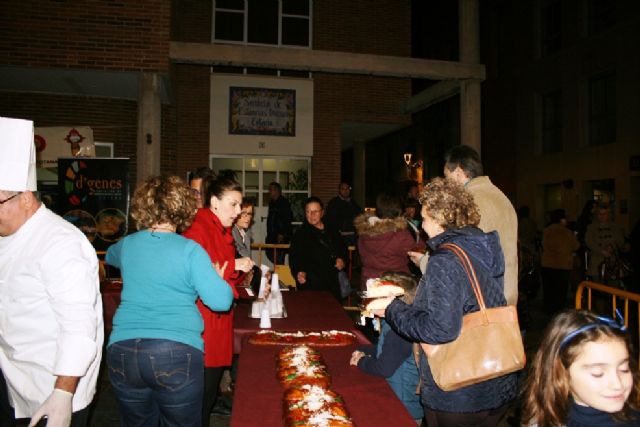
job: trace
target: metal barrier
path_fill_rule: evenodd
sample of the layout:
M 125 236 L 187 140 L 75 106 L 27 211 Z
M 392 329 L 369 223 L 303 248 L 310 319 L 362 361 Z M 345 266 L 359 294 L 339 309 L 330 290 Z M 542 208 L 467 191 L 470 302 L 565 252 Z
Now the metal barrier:
M 615 318 L 616 309 L 623 307 L 624 324 L 633 338 L 634 344 L 634 349 L 638 352 L 638 337 L 640 337 L 640 294 L 630 292 L 610 286 L 590 281 L 583 281 L 578 286 L 575 298 L 575 308 L 580 310 L 584 308 L 594 312 L 593 307 L 594 299 L 593 292 L 596 291 L 604 295 L 605 298 L 611 298 L 611 317 Z M 636 325 L 633 331 L 629 328 L 630 310 L 630 300 L 635 306 L 634 316 L 633 320 Z M 583 307 L 583 302 L 586 298 L 586 307 Z M 639 356 L 639 363 L 640 361 L 640 353 Z

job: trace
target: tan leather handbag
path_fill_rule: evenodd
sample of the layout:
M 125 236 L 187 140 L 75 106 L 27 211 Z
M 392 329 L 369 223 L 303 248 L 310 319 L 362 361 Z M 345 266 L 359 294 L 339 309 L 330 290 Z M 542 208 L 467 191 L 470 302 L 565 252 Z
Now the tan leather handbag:
M 524 368 L 526 359 L 515 306 L 507 306 L 492 308 L 486 308 L 475 271 L 467 255 L 458 245 L 446 243 L 439 247 L 453 251 L 461 261 L 476 296 L 480 310 L 463 316 L 463 323 L 460 334 L 454 341 L 440 345 L 420 344 L 427 357 L 433 378 L 440 389 L 450 391 L 515 372 Z

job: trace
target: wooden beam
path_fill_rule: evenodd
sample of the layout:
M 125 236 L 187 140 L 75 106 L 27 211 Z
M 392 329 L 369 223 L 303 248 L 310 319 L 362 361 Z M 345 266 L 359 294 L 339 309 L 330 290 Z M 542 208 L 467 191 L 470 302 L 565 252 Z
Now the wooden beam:
M 431 79 L 435 80 L 470 79 L 481 81 L 485 79 L 485 65 L 445 61 L 343 52 L 257 46 L 170 42 L 170 60 L 175 63 L 266 68 L 346 74 L 352 74 L 407 78 Z

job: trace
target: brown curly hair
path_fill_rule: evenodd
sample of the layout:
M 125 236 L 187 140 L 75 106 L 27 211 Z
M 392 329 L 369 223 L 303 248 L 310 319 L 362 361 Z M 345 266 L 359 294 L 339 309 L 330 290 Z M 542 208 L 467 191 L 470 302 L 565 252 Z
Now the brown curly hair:
M 459 228 L 470 225 L 477 226 L 480 221 L 480 213 L 472 195 L 460 184 L 451 180 L 440 178 L 435 178 L 425 185 L 419 199 L 420 202 L 427 212 L 430 217 L 446 230 L 452 228 Z
M 190 226 L 194 218 L 197 208 L 197 202 L 190 189 L 179 176 L 155 176 L 149 178 L 136 188 L 133 198 L 131 216 L 136 222 L 137 229 L 149 228 L 156 224 L 168 223 L 176 226 L 177 231 L 181 232 Z

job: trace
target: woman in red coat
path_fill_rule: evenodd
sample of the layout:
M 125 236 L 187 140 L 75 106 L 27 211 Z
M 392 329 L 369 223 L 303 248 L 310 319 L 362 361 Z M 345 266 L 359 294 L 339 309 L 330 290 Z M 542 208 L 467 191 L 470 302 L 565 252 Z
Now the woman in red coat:
M 242 200 L 241 186 L 234 180 L 226 177 L 220 177 L 207 183 L 205 187 L 204 207 L 199 209 L 192 225 L 183 235 L 199 243 L 209 255 L 212 262 L 225 269 L 223 277 L 232 287 L 235 299 L 239 296 L 235 286 L 242 281 L 244 273 L 253 268 L 253 262 L 247 257 L 236 259 L 234 241 L 231 227 L 240 213 Z M 226 312 L 213 312 L 199 301 L 198 306 L 204 322 L 204 330 L 203 335 L 204 347 L 205 382 L 202 417 L 204 427 L 209 425 L 210 413 L 216 400 L 220 380 L 223 370 L 232 363 L 233 349 L 233 309 Z

